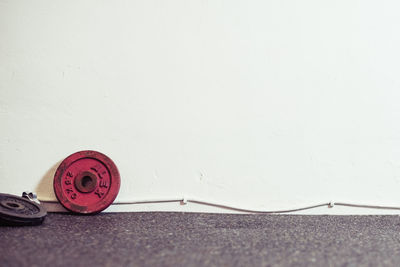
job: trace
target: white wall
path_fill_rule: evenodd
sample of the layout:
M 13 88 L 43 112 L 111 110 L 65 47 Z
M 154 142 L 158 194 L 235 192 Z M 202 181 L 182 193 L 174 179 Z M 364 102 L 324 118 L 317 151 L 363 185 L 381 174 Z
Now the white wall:
M 42 199 L 54 199 L 52 176 L 58 163 L 71 153 L 85 149 L 99 150 L 112 158 L 120 169 L 123 184 L 117 201 L 188 196 L 257 209 L 276 209 L 297 207 L 331 200 L 386 205 L 400 205 L 400 21 L 398 1 L 334 1 L 330 0 L 282 1 L 230 1 L 183 0 L 109 1 L 0 0 L 0 191 L 19 195 L 23 190 L 36 190 Z M 209 208 L 195 205 L 161 204 L 119 207 L 114 210 L 166 210 L 209 211 Z M 313 213 L 380 213 L 375 210 L 335 209 L 321 208 Z

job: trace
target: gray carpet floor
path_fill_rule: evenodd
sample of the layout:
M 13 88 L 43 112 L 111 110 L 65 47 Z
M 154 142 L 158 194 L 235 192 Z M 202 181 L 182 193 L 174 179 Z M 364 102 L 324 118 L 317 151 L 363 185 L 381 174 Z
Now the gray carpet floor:
M 0 227 L 0 266 L 160 266 L 400 266 L 400 216 L 311 216 L 289 215 L 240 215 L 154 212 L 152 213 L 104 213 L 93 216 L 80 216 L 69 214 L 49 214 L 43 225 L 28 227 Z

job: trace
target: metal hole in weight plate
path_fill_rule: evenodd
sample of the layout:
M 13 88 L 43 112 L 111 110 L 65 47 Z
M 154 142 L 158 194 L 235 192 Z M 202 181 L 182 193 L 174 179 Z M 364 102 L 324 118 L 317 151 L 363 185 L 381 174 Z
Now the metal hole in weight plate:
M 24 206 L 18 203 L 17 202 L 4 200 L 4 201 L 1 202 L 1 205 L 4 207 L 11 209 L 17 210 L 24 209 Z

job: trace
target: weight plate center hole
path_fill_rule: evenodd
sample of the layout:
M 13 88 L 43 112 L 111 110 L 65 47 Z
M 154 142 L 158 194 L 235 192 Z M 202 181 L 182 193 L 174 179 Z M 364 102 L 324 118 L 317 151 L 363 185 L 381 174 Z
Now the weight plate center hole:
M 93 179 L 89 176 L 84 176 L 81 181 L 83 187 L 87 188 L 92 186 L 93 182 Z
M 24 208 L 24 206 L 18 203 L 11 201 L 2 201 L 1 204 L 2 206 L 10 209 L 19 210 Z
M 88 193 L 94 191 L 97 186 L 97 177 L 95 174 L 88 171 L 87 171 L 80 173 L 75 180 L 75 186 L 77 190 L 83 193 Z

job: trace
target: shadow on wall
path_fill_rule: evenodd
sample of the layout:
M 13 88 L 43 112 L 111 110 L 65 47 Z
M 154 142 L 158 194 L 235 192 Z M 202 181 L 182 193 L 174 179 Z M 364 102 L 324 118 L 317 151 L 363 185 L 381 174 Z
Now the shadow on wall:
M 35 190 L 36 190 L 37 195 L 40 200 L 57 200 L 54 193 L 53 187 L 53 183 L 54 175 L 59 165 L 61 164 L 62 160 L 60 160 L 55 164 L 46 172 L 37 186 Z

